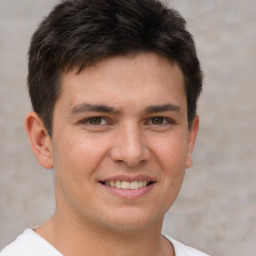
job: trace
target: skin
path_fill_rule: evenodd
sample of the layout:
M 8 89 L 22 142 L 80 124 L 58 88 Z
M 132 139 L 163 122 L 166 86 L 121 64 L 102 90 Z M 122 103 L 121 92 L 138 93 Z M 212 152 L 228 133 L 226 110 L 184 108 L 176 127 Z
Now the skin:
M 174 255 L 173 246 L 160 235 L 164 215 L 176 199 L 184 178 L 185 169 L 192 166 L 192 153 L 198 129 L 198 115 L 194 120 L 190 129 L 188 129 L 186 96 L 184 86 L 184 78 L 180 67 L 153 53 L 144 53 L 131 57 L 119 56 L 103 60 L 94 66 L 87 68 L 78 74 L 76 70 L 63 74 L 61 95 L 56 103 L 53 114 L 53 135 L 49 136 L 40 118 L 33 111 L 26 116 L 26 129 L 33 150 L 40 164 L 46 168 L 54 168 L 55 176 L 56 212 L 50 220 L 35 231 L 65 255 L 92 255 Z M 113 189 L 103 184 L 107 180 L 119 180 L 129 180 L 148 179 L 153 183 L 144 189 L 130 190 Z

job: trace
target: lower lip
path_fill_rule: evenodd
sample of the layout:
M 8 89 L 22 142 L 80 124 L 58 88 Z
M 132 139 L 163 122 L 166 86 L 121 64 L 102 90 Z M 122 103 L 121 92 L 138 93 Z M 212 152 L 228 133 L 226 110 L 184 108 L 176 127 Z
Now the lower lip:
M 142 197 L 149 193 L 152 189 L 155 183 L 153 183 L 145 187 L 137 189 L 131 190 L 133 189 L 120 189 L 113 187 L 102 184 L 101 184 L 104 188 L 112 193 L 117 196 L 126 199 L 137 199 Z

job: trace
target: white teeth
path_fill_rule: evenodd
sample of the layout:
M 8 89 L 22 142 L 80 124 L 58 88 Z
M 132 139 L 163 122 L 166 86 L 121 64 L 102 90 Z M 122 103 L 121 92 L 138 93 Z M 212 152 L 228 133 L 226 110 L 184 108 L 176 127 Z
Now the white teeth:
M 115 187 L 119 189 L 122 188 L 122 185 L 120 181 L 116 181 L 115 186 Z
M 130 189 L 130 182 L 124 181 L 122 181 L 122 187 L 120 188 L 125 189 Z
M 133 189 L 138 189 L 138 181 L 134 181 L 130 183 L 130 188 Z
M 106 180 L 105 185 L 120 189 L 124 189 L 129 190 L 129 189 L 134 190 L 142 188 L 147 186 L 149 182 L 147 181 L 131 181 L 133 182 L 125 181 L 107 181 Z

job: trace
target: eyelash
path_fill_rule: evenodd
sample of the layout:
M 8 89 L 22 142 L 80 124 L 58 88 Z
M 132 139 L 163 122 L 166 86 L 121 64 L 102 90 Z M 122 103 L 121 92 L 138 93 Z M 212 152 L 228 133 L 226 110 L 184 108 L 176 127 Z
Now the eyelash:
M 155 117 L 151 117 L 148 122 L 145 123 L 148 124 L 156 126 L 165 125 L 172 124 L 176 124 L 176 123 L 173 119 L 161 116 L 153 116 Z M 152 122 L 155 118 L 156 122 L 158 122 L 160 118 L 160 121 L 163 121 L 159 123 L 154 123 Z
M 81 124 L 86 124 L 94 126 L 97 126 L 110 124 L 111 123 L 107 121 L 106 118 L 99 116 L 94 116 L 96 117 L 91 117 L 83 120 L 82 119 Z M 96 121 L 96 119 L 99 119 L 100 123 L 98 124 L 94 124 L 91 122 Z M 105 123 L 103 124 L 100 122 L 105 121 Z
M 145 123 L 145 125 L 151 125 L 158 126 L 172 124 L 176 124 L 176 123 L 173 119 L 164 117 L 162 116 L 153 116 L 155 117 L 150 117 Z M 105 117 L 99 116 L 94 116 L 96 117 L 91 117 L 83 120 L 79 123 L 84 124 L 86 124 L 94 126 L 107 125 L 111 124 Z M 98 122 L 100 123 L 93 124 L 94 121 Z M 159 122 L 161 123 L 154 123 L 154 121 L 153 121 L 154 120 L 157 122 L 161 121 Z M 104 122 L 103 124 L 101 123 Z

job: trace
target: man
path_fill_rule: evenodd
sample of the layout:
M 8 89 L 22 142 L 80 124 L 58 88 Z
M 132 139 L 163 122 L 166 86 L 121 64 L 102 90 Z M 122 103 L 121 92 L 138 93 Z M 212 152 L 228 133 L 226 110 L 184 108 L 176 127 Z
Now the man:
M 29 64 L 28 85 L 34 112 L 28 113 L 26 119 L 26 130 L 33 150 L 39 163 L 46 169 L 54 168 L 55 177 L 56 211 L 52 217 L 43 225 L 27 230 L 1 252 L 0 256 L 73 255 L 119 255 L 162 256 L 206 255 L 196 250 L 186 246 L 161 233 L 164 215 L 174 202 L 182 185 L 185 169 L 192 166 L 192 153 L 198 130 L 199 121 L 196 111 L 196 103 L 202 87 L 202 76 L 192 37 L 185 27 L 185 20 L 175 11 L 167 8 L 157 0 L 72 0 L 60 2 L 41 24 L 33 36 L 29 52 Z

